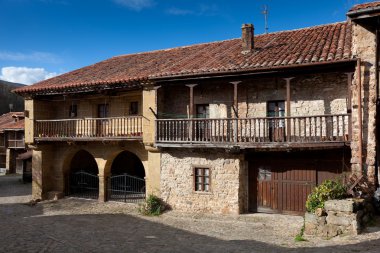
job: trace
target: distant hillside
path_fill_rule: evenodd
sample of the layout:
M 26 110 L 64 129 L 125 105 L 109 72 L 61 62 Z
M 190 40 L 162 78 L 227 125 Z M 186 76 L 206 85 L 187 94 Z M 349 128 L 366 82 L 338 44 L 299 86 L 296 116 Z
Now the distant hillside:
M 9 104 L 13 104 L 13 111 L 24 111 L 24 100 L 22 97 L 11 92 L 14 89 L 25 85 L 22 84 L 14 83 L 1 80 L 0 81 L 0 115 L 1 115 L 10 111 L 9 108 Z

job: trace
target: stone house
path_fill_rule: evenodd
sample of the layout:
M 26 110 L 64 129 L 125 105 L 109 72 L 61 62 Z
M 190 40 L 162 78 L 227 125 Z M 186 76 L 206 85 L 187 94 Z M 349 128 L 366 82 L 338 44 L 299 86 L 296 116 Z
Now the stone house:
M 255 36 L 253 24 L 242 25 L 242 38 L 143 53 L 118 56 L 14 91 L 25 97 L 26 131 L 25 140 L 33 151 L 33 194 L 35 198 L 46 198 L 62 193 L 105 200 L 132 201 L 144 197 L 146 192 L 158 194 L 175 209 L 185 211 L 233 214 L 258 211 L 269 212 L 296 213 L 304 212 L 304 203 L 312 188 L 326 179 L 339 177 L 344 173 L 364 176 L 372 185 L 377 185 L 377 106 L 379 93 L 378 74 L 380 1 L 355 6 L 347 13 L 348 21 Z
M 10 174 L 16 173 L 20 174 L 24 174 L 24 170 L 28 170 L 27 169 L 26 163 L 30 161 L 30 175 L 31 171 L 31 153 L 25 154 L 27 152 L 24 140 L 24 116 L 23 112 L 10 112 L 0 116 L 0 167 L 5 173 Z

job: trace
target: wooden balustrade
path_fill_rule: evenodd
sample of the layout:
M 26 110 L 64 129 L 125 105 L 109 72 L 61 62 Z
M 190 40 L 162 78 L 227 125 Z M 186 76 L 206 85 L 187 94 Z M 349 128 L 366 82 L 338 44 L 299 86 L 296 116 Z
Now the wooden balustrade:
M 130 116 L 126 117 L 93 118 L 75 119 L 44 120 L 35 120 L 34 137 L 37 139 L 49 140 L 50 139 L 97 139 L 101 138 L 128 139 L 142 139 L 142 116 Z
M 346 142 L 350 141 L 351 132 L 351 116 L 348 114 L 339 114 L 335 115 L 298 116 L 294 117 L 270 117 L 227 119 L 156 119 L 156 139 L 157 143 L 256 143 L 310 143 L 339 142 Z
M 10 140 L 12 139 L 8 140 L 8 148 L 25 148 L 25 144 L 24 139 L 22 139 Z

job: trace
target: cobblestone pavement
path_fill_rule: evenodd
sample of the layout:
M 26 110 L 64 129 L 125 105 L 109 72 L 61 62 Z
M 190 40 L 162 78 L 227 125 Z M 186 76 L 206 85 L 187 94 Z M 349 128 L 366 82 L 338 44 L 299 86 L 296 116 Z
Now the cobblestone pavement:
M 145 217 L 138 214 L 136 205 L 112 202 L 100 203 L 96 201 L 67 198 L 57 201 L 45 201 L 33 206 L 26 204 L 30 199 L 30 184 L 23 184 L 19 182 L 19 177 L 11 176 L 0 176 L 0 252 L 155 252 L 235 252 L 239 253 L 252 252 L 330 252 L 380 252 L 380 227 L 371 227 L 367 233 L 354 237 L 348 236 L 325 240 L 309 237 L 307 242 L 295 242 L 294 237 L 298 232 L 302 224 L 302 218 L 293 216 L 260 214 L 253 214 L 236 216 L 198 215 L 192 215 L 174 212 L 169 212 L 159 217 Z

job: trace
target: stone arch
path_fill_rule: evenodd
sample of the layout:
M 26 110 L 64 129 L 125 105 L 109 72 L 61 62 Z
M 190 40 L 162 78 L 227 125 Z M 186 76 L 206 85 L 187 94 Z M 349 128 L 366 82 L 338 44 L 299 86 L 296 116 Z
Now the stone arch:
M 116 159 L 124 154 L 131 154 L 134 159 L 138 159 L 138 160 L 141 164 L 142 167 L 144 171 L 144 177 L 146 177 L 147 173 L 146 169 L 143 162 L 146 157 L 144 157 L 144 155 L 137 151 L 132 151 L 128 149 L 121 149 L 123 150 L 119 150 L 108 155 L 106 163 L 104 167 L 104 174 L 107 178 L 110 174 L 111 175 L 112 166 L 114 163 L 114 162 Z
M 69 152 L 63 164 L 65 172 L 65 183 L 66 185 L 65 190 L 65 194 L 68 195 L 83 198 L 92 198 L 97 199 L 99 196 L 99 168 L 94 156 L 86 150 L 82 149 L 78 149 L 73 152 Z
M 98 175 L 99 171 L 98 166 L 94 157 L 91 153 L 85 150 L 82 149 L 75 153 L 71 160 L 70 165 L 70 173 L 81 171 L 85 171 L 86 172 L 94 175 Z
M 108 199 L 116 201 L 133 202 L 144 200 L 146 195 L 146 191 L 145 170 L 144 165 L 138 156 L 132 152 L 124 150 L 115 155 L 112 160 L 108 161 L 108 187 Z
M 133 153 L 129 151 L 122 151 L 115 157 L 113 161 L 110 169 L 110 173 L 113 175 L 123 174 L 125 173 L 130 175 L 133 176 L 141 178 L 145 178 L 145 170 L 144 166 L 138 156 Z
M 64 176 L 71 172 L 70 171 L 71 162 L 76 154 L 80 151 L 85 151 L 92 155 L 94 158 L 94 155 L 88 150 L 82 147 L 69 147 L 63 154 L 63 159 L 61 165 L 60 164 L 61 170 Z

